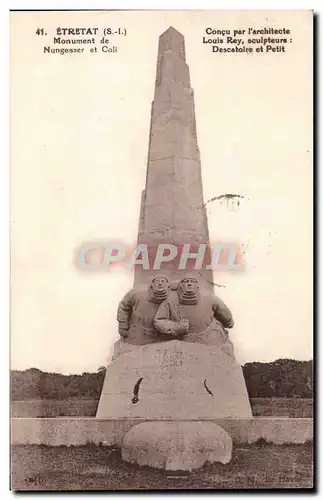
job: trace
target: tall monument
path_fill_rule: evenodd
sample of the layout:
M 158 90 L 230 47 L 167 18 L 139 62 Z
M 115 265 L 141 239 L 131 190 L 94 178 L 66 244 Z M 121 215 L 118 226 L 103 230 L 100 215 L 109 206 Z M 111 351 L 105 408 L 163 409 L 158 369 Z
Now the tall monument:
M 162 263 L 161 268 L 172 280 L 178 279 L 186 273 L 178 269 L 180 253 L 185 244 L 189 244 L 191 253 L 197 252 L 202 244 L 206 244 L 205 261 L 209 258 L 209 237 L 206 210 L 204 206 L 203 197 L 200 156 L 197 140 L 193 90 L 191 86 L 189 68 L 186 62 L 184 36 L 171 27 L 160 36 L 159 41 L 154 99 L 152 106 L 146 181 L 146 185 L 143 192 L 139 228 L 138 243 L 147 244 L 150 258 L 154 259 L 158 245 L 162 243 L 173 244 L 178 248 L 178 257 L 169 262 Z M 135 266 L 135 284 L 146 283 L 157 271 L 144 271 L 141 266 Z M 212 289 L 212 270 L 207 270 L 204 265 L 199 275 L 204 287 Z M 195 261 L 187 260 L 186 270 L 193 267 Z
M 116 342 L 113 359 L 107 370 L 97 413 L 97 418 L 122 419 L 138 419 L 141 424 L 132 429 L 125 441 L 125 460 L 136 461 L 136 450 L 140 449 L 140 460 L 149 465 L 155 450 L 160 458 L 159 440 L 165 446 L 165 435 L 169 443 L 172 457 L 169 468 L 176 468 L 182 460 L 182 444 L 176 445 L 178 439 L 190 447 L 189 455 L 193 461 L 194 450 L 202 438 L 206 448 L 209 441 L 213 443 L 206 455 L 201 453 L 198 460 L 217 460 L 217 436 L 226 450 L 220 461 L 226 462 L 230 453 L 230 437 L 211 420 L 221 418 L 252 417 L 251 409 L 241 368 L 235 358 L 228 330 L 235 324 L 230 310 L 219 297 L 215 296 L 212 285 L 212 269 L 194 269 L 195 260 L 187 261 L 184 267 L 179 265 L 179 258 L 164 262 L 160 269 L 152 269 L 152 263 L 161 245 L 173 245 L 181 251 L 188 243 L 190 253 L 196 253 L 204 246 L 207 260 L 210 256 L 207 218 L 203 200 L 200 158 L 197 142 L 193 91 L 190 84 L 189 69 L 185 59 L 184 37 L 171 26 L 159 39 L 155 93 L 152 105 L 146 184 L 142 197 L 138 237 L 138 245 L 147 245 L 150 258 L 149 270 L 138 264 L 135 269 L 134 287 L 121 299 L 117 313 L 117 318 L 120 340 Z M 181 434 L 183 427 L 178 420 L 185 420 L 191 440 Z M 144 441 L 146 449 L 145 454 L 139 447 Z M 146 451 L 150 459 L 145 462 Z M 154 425 L 146 421 L 157 421 Z

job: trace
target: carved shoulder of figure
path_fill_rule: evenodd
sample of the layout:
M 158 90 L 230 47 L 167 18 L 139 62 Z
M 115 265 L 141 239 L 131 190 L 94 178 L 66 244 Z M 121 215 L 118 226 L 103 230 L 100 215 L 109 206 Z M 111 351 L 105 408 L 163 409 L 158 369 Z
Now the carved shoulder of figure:
M 234 326 L 234 322 L 231 311 L 230 310 L 224 302 L 220 298 L 216 296 L 217 297 L 214 297 L 212 308 L 214 313 L 214 317 L 226 328 L 231 328 Z
M 133 308 L 135 304 L 138 292 L 139 291 L 134 288 L 129 291 L 124 296 L 119 303 L 117 313 L 117 319 L 119 326 L 119 334 L 123 337 L 127 336 L 127 333 Z

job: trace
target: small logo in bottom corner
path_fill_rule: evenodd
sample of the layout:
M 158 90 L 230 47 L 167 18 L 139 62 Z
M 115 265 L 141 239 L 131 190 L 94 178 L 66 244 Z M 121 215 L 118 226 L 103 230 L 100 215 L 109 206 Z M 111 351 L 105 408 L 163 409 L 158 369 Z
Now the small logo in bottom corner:
M 34 475 L 26 477 L 24 481 L 27 486 L 31 486 L 32 487 L 44 485 L 46 481 L 44 477 L 39 475 Z

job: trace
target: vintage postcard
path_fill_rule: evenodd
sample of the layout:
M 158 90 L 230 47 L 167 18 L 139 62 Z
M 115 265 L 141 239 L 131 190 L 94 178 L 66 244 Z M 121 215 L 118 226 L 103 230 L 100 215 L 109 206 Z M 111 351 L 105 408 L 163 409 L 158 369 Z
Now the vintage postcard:
M 10 20 L 11 213 L 11 489 L 17 491 L 122 490 L 190 490 L 313 489 L 313 242 L 313 11 L 223 11 L 106 11 L 11 11 Z

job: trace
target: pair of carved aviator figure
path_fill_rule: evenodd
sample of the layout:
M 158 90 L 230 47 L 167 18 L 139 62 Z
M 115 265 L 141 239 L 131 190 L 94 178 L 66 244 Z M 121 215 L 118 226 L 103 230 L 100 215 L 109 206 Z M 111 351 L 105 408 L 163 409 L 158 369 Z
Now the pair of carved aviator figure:
M 127 293 L 119 304 L 117 316 L 120 337 L 128 344 L 141 345 L 157 342 L 163 342 L 176 339 L 184 341 L 216 346 L 224 351 L 228 355 L 233 357 L 233 346 L 229 338 L 227 328 L 232 328 L 234 324 L 231 312 L 221 299 L 206 291 L 201 291 L 196 277 L 192 275 L 187 275 L 182 278 L 177 286 L 170 283 L 167 277 L 161 275 L 154 277 L 149 285 L 134 288 Z

